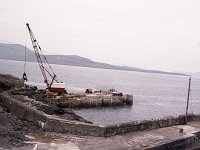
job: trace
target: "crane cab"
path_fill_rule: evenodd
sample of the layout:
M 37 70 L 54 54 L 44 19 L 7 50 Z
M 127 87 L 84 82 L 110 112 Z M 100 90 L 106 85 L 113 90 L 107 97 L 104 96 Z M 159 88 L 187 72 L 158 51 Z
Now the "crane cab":
M 65 83 L 51 83 L 53 84 L 49 87 L 49 91 L 52 92 L 64 92 L 65 90 Z

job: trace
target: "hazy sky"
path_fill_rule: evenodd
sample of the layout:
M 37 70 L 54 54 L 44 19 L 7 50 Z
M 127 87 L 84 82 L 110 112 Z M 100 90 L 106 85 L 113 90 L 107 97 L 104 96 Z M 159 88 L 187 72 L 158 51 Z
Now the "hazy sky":
M 26 37 L 26 32 L 25 23 L 29 23 L 41 47 L 46 54 L 63 54 L 70 55 L 74 54 L 89 58 L 93 60 L 103 62 L 120 65 L 125 65 L 148 69 L 155 69 L 167 71 L 188 71 L 195 72 L 200 71 L 200 0 L 17 0 L 0 0 L 0 42 L 5 41 L 24 45 Z M 30 41 L 28 34 L 28 47 L 32 47 Z

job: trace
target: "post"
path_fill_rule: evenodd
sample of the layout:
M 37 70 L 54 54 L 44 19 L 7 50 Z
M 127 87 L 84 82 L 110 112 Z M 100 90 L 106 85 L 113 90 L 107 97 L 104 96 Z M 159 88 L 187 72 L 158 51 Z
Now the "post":
M 191 82 L 191 74 L 189 77 L 189 81 L 188 92 L 187 100 L 186 113 L 186 117 L 185 122 L 187 125 L 188 113 L 188 108 L 190 95 L 191 88 L 190 90 Z

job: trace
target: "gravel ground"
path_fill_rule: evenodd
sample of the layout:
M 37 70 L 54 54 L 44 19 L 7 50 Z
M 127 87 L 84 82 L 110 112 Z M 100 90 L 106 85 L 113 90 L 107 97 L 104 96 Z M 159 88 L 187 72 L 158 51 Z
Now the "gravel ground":
M 11 114 L 6 111 L 6 109 L 5 109 L 0 106 L 0 149 L 6 149 L 4 148 L 10 149 L 14 147 L 20 147 L 26 145 L 28 145 L 23 142 L 27 140 L 25 137 L 26 134 L 34 133 L 41 133 L 42 131 L 40 128 L 33 124 L 33 123 L 21 120 L 18 119 L 18 118 Z M 11 75 L 6 75 L 0 74 L 0 92 L 6 91 L 11 89 L 18 88 L 23 86 L 23 82 L 22 80 Z
M 28 145 L 23 142 L 29 139 L 24 138 L 26 134 L 36 134 L 44 132 L 37 126 L 30 122 L 24 121 L 25 120 L 20 120 L 16 117 L 12 115 L 9 113 L 0 111 L 0 142 L 0 147 L 5 148 L 22 147 L 20 146 Z M 0 110 L 2 110 L 4 108 L 0 107 Z

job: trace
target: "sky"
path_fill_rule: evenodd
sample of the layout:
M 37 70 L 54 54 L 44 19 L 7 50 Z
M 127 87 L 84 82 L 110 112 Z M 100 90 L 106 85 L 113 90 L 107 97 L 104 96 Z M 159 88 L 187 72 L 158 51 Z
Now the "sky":
M 118 65 L 122 65 L 147 69 L 152 69 L 166 71 L 189 72 L 200 72 L 200 0 L 58 0 L 6 0 L 0 0 L 0 42 L 7 42 L 25 45 L 26 37 L 27 39 L 27 45 L 30 49 L 32 47 L 30 39 L 26 32 L 26 28 L 25 24 L 28 22 L 36 38 L 45 54 L 54 54 L 77 55 L 91 59 L 95 61 L 108 63 Z

